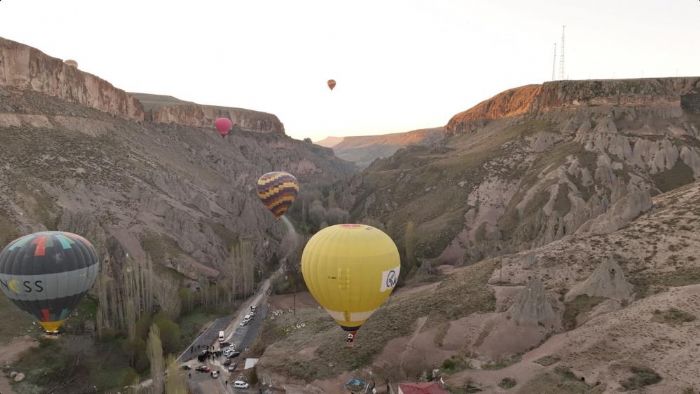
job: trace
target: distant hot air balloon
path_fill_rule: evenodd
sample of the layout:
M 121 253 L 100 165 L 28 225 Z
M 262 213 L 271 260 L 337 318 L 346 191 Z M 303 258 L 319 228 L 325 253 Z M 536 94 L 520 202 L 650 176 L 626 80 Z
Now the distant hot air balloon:
M 329 90 L 333 90 L 336 85 L 336 81 L 333 79 L 331 79 L 327 81 L 328 87 L 331 89 Z
M 222 138 L 228 135 L 230 131 L 230 130 L 233 125 L 231 119 L 221 117 L 216 119 L 215 124 L 216 127 Z
M 74 60 L 69 60 L 71 59 L 63 61 L 65 64 L 73 67 L 78 68 L 78 63 Z
M 380 230 L 368 225 L 352 224 L 340 224 L 325 228 L 315 234 L 308 242 L 304 249 L 301 264 L 302 275 L 311 295 L 348 334 L 347 341 L 350 345 L 355 338 L 357 332 L 364 323 L 386 300 L 393 290 L 398 280 L 400 271 L 400 259 L 398 249 L 390 237 Z
M 286 172 L 277 171 L 264 174 L 257 180 L 257 194 L 265 205 L 274 215 L 278 219 L 285 214 L 296 198 L 299 190 L 299 184 L 296 178 L 292 175 Z
M 83 237 L 72 233 L 55 231 L 45 231 L 24 236 L 13 241 L 0 252 L 0 287 L 6 296 L 21 309 L 37 318 L 46 332 L 53 333 L 57 332 L 73 309 L 93 285 L 99 270 L 99 263 L 97 254 L 91 243 Z

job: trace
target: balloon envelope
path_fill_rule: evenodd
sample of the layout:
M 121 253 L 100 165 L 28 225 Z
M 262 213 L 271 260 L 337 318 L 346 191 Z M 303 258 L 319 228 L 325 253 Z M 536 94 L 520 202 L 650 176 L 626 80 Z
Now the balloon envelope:
M 285 214 L 296 198 L 299 190 L 299 184 L 296 178 L 287 172 L 278 171 L 264 174 L 257 180 L 257 193 L 259 197 L 265 205 L 273 214 L 278 219 Z
M 227 118 L 217 118 L 215 122 L 215 125 L 218 131 L 222 137 L 224 137 L 229 134 L 229 132 L 232 126 L 233 125 L 231 120 Z
M 333 90 L 336 85 L 336 81 L 333 79 L 329 79 L 327 83 L 329 88 L 332 90 Z
M 33 315 L 47 332 L 57 332 L 60 327 L 83 296 L 93 285 L 99 270 L 99 263 L 96 251 L 90 242 L 81 236 L 72 233 L 55 231 L 48 231 L 26 235 L 11 242 L 0 253 L 0 289 L 19 308 Z
M 352 335 L 347 341 L 352 342 L 357 331 L 364 323 L 387 299 L 397 283 L 400 271 L 400 259 L 398 250 L 391 238 L 380 230 L 368 225 L 350 224 L 339 224 L 322 229 L 309 240 L 303 251 L 301 266 L 303 278 L 311 294 L 316 300 L 341 327 Z

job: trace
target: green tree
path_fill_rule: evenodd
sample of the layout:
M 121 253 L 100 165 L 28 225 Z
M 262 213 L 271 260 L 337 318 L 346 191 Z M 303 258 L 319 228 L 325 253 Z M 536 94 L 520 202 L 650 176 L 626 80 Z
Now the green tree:
M 166 354 L 174 353 L 180 348 L 181 331 L 180 327 L 165 314 L 160 312 L 153 317 L 153 321 L 159 330 L 159 337 L 162 342 L 162 347 Z
M 149 360 L 146 352 L 147 346 L 145 341 L 139 337 L 135 339 L 127 339 L 122 342 L 122 350 L 129 359 L 129 364 L 139 373 L 145 372 L 149 367 Z

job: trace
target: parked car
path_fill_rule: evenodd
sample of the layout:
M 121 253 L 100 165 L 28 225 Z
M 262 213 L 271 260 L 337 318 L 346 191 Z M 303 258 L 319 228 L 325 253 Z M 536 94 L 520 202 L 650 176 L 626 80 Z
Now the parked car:
M 191 370 L 191 367 L 190 366 L 186 364 L 182 364 L 181 367 L 181 369 L 186 370 Z
M 211 371 L 211 370 L 208 366 L 204 365 L 198 365 L 195 370 L 199 372 L 207 372 L 207 373 Z
M 233 383 L 233 387 L 236 388 L 246 389 L 249 388 L 249 384 L 243 381 L 239 380 L 238 380 Z
M 229 353 L 225 356 L 228 358 L 233 358 L 237 357 L 242 353 L 239 351 L 234 351 Z
M 229 366 L 232 362 L 228 357 L 223 363 L 224 366 Z
M 227 366 L 228 373 L 229 372 L 234 372 L 237 366 L 237 363 L 234 362 Z
M 225 331 L 219 331 L 218 338 L 219 343 L 224 342 L 225 338 Z
M 219 371 L 215 370 L 213 371 L 211 371 L 211 377 L 215 379 L 219 377 Z

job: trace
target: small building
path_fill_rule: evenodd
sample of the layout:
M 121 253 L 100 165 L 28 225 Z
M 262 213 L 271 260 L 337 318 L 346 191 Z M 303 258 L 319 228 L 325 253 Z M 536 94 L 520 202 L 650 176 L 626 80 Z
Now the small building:
M 443 388 L 442 388 L 440 384 L 436 382 L 425 382 L 423 383 L 403 383 L 399 384 L 398 389 L 398 394 L 449 394 L 449 392 Z
M 247 358 L 246 360 L 245 358 L 244 370 L 246 370 L 255 367 L 259 360 L 258 358 Z

